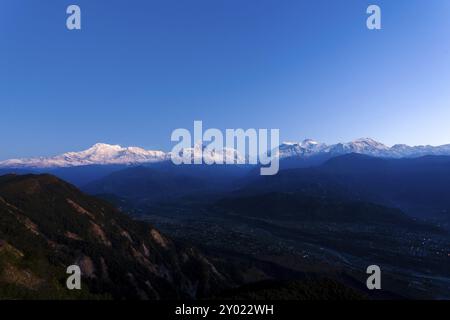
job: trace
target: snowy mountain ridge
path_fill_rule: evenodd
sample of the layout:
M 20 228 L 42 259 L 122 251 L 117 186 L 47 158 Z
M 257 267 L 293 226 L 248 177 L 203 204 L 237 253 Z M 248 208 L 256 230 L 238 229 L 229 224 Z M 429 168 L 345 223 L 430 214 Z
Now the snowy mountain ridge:
M 121 164 L 128 165 L 143 163 L 149 163 L 167 160 L 167 154 L 162 151 L 147 150 L 137 147 L 122 147 L 118 145 L 111 145 L 102 143 L 98 143 L 86 150 L 78 152 L 69 152 L 53 157 L 28 158 L 22 159 L 13 159 L 0 162 L 0 167 L 21 168 L 25 168 L 29 167 L 36 168 L 42 168 L 65 167 L 92 165 Z
M 119 145 L 113 145 L 102 143 L 97 143 L 86 150 L 78 152 L 69 152 L 52 157 L 48 157 L 13 159 L 0 161 L 0 168 L 49 168 L 68 167 L 92 165 L 132 165 L 161 162 L 170 160 L 171 153 L 157 150 L 147 150 L 137 147 L 123 147 Z M 408 158 L 419 157 L 429 155 L 450 155 L 450 144 L 439 146 L 411 146 L 400 144 L 389 147 L 381 143 L 369 138 L 364 138 L 345 143 L 340 143 L 328 145 L 311 139 L 307 139 L 300 142 L 284 142 L 280 145 L 279 152 L 280 159 L 295 157 L 310 157 L 315 155 L 326 154 L 334 156 L 352 153 L 358 153 L 376 157 L 397 158 Z M 235 149 L 224 149 L 222 152 L 218 151 L 204 151 L 203 155 L 203 159 L 218 159 L 224 157 L 233 157 L 237 159 L 242 157 Z M 187 149 L 183 151 L 192 156 L 199 153 L 193 151 L 199 146 Z
M 439 146 L 410 146 L 402 144 L 399 144 L 389 147 L 377 141 L 370 138 L 362 138 L 346 143 L 340 143 L 329 145 L 309 139 L 307 139 L 301 142 L 293 143 L 294 142 L 282 143 L 280 146 L 280 158 L 299 157 L 307 157 L 319 154 L 329 154 L 334 156 L 352 153 L 356 153 L 363 154 L 375 157 L 396 158 L 411 158 L 429 155 L 450 155 L 450 144 Z

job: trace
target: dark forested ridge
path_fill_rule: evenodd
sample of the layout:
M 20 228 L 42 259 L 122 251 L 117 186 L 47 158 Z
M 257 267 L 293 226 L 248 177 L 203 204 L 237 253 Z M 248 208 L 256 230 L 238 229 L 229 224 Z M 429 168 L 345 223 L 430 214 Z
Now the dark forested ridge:
M 74 187 L 50 175 L 8 175 L 0 177 L 0 298 L 6 299 L 25 298 L 139 298 L 159 299 L 176 298 L 198 298 L 209 294 L 214 290 L 220 290 L 224 285 L 225 279 L 206 258 L 193 248 L 179 246 L 146 223 L 134 221 L 105 202 L 83 194 Z M 66 289 L 66 267 L 75 263 L 81 267 L 83 276 L 82 291 L 70 291 Z

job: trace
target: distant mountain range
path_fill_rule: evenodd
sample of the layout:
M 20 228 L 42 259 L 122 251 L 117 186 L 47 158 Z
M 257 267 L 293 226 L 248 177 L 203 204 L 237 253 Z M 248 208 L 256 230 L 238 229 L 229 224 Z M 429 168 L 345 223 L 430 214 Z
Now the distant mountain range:
M 199 199 L 209 199 L 229 193 L 241 196 L 246 195 L 264 194 L 276 192 L 301 193 L 318 197 L 346 199 L 350 201 L 365 201 L 400 209 L 414 216 L 428 217 L 437 216 L 450 222 L 450 192 L 448 186 L 450 182 L 450 156 L 427 156 L 411 158 L 390 158 L 376 157 L 355 153 L 333 156 L 319 164 L 309 166 L 285 167 L 277 175 L 268 177 L 260 176 L 258 171 L 251 167 L 225 166 L 176 166 L 169 163 L 158 165 L 118 168 L 113 172 L 100 176 L 81 186 L 82 190 L 92 195 L 113 195 L 129 200 L 135 205 L 152 204 L 162 201 L 172 201 L 187 196 Z
M 400 209 L 414 216 L 429 217 L 434 216 L 450 221 L 450 188 L 450 156 L 426 156 L 414 158 L 405 158 L 397 159 L 376 157 L 353 153 L 334 157 L 317 166 L 281 170 L 277 175 L 270 177 L 255 175 L 253 179 L 247 179 L 246 184 L 243 189 L 239 190 L 239 194 L 258 194 L 272 192 L 300 192 L 326 198 L 335 197 L 357 201 L 361 200 Z
M 50 157 L 29 158 L 15 159 L 0 161 L 0 168 L 60 168 L 95 165 L 132 165 L 154 163 L 158 163 L 170 160 L 170 152 L 154 150 L 147 150 L 137 147 L 122 147 L 118 145 L 112 145 L 99 143 L 86 150 L 78 152 L 68 152 L 61 155 Z M 364 138 L 346 143 L 340 143 L 329 145 L 309 139 L 299 142 L 283 142 L 280 146 L 280 159 L 296 159 L 303 160 L 316 157 L 323 157 L 328 158 L 340 155 L 355 153 L 386 158 L 412 158 L 430 155 L 450 155 L 450 144 L 439 146 L 411 146 L 400 144 L 389 147 L 381 143 L 369 138 Z M 216 158 L 225 154 L 237 158 L 241 157 L 236 150 L 230 149 L 225 149 L 221 152 L 211 153 L 205 155 L 203 157 Z M 186 149 L 186 151 L 193 155 L 195 148 Z
M 403 144 L 399 144 L 389 147 L 379 142 L 369 138 L 364 138 L 346 143 L 340 143 L 329 145 L 309 139 L 299 142 L 285 142 L 280 145 L 280 158 L 299 157 L 308 157 L 320 154 L 327 154 L 334 156 L 355 153 L 373 156 L 374 157 L 397 158 L 411 158 L 429 155 L 450 155 L 450 144 L 439 146 L 410 146 Z

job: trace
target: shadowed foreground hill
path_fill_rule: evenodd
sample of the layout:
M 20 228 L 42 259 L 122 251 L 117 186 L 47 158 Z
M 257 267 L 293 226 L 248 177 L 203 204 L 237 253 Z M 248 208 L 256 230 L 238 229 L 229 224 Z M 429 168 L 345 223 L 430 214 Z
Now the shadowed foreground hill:
M 205 257 L 192 248 L 180 247 L 146 223 L 135 222 L 105 202 L 85 195 L 72 186 L 51 175 L 7 175 L 0 177 L 0 299 L 44 298 L 48 299 L 71 298 L 159 299 L 204 297 L 212 293 L 212 289 L 219 290 L 224 288 L 225 279 Z M 82 271 L 82 291 L 70 291 L 66 289 L 66 267 L 75 264 L 79 265 Z

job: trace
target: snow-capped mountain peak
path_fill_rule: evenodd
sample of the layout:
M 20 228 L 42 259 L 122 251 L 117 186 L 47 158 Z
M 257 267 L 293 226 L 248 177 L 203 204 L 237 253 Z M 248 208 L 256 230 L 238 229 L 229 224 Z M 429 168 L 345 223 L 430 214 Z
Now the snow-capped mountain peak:
M 317 145 L 320 143 L 312 139 L 306 139 L 302 141 L 301 144 L 305 146 L 313 145 Z
M 104 143 L 97 143 L 87 150 L 93 150 L 110 149 L 120 149 L 123 148 L 119 145 L 112 145 Z
M 327 151 L 333 154 L 358 153 L 374 156 L 382 156 L 389 157 L 389 147 L 373 139 L 369 138 L 362 138 L 346 143 L 339 143 L 328 147 Z
M 279 149 L 281 158 L 299 156 L 306 156 L 314 154 L 320 152 L 326 148 L 327 146 L 314 140 L 310 139 L 306 139 L 301 142 L 284 142 L 280 145 Z
M 382 144 L 371 138 L 360 138 L 355 140 L 354 140 L 349 143 L 352 144 L 363 144 L 376 146 Z
M 239 153 L 236 149 L 223 147 L 221 150 L 216 150 L 212 148 L 208 148 L 208 145 L 203 144 L 203 142 L 199 141 L 193 147 L 181 149 L 178 156 L 182 157 L 186 157 L 192 161 L 197 160 L 201 158 L 203 163 L 223 163 L 228 161 L 236 163 L 240 163 L 245 162 L 247 158 Z M 172 157 L 172 153 L 168 153 L 168 158 Z

